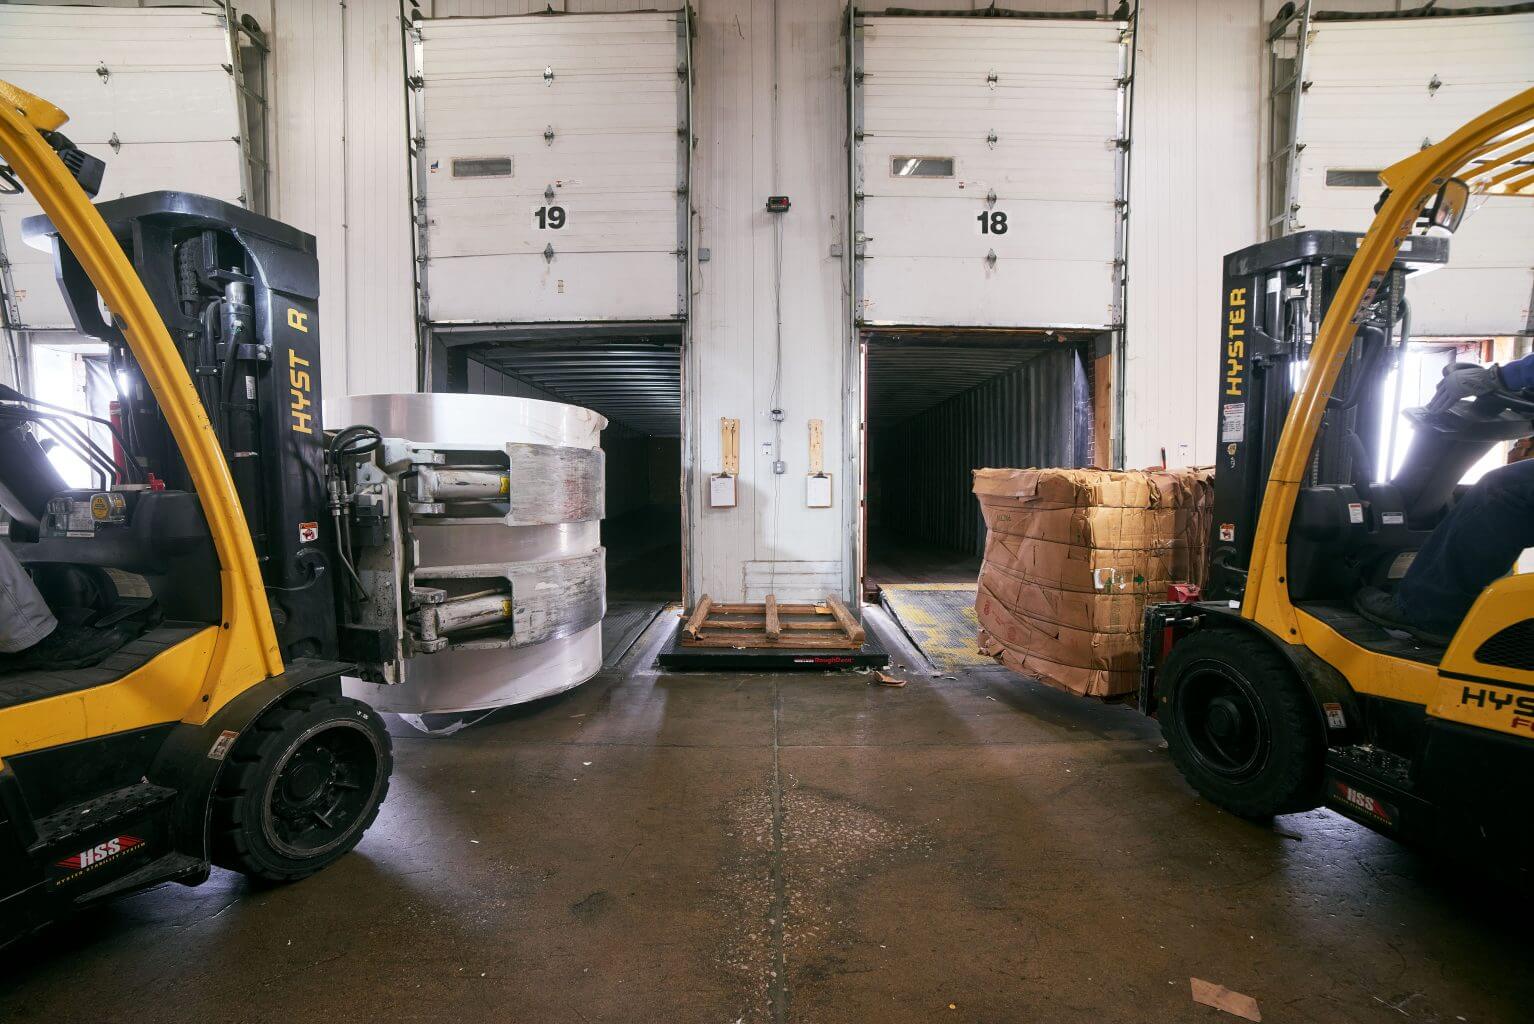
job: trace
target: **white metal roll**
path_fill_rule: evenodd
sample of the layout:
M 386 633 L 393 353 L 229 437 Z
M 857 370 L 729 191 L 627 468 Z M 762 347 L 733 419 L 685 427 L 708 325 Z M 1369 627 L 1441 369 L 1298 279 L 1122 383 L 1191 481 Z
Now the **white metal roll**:
M 454 647 L 410 659 L 403 683 L 384 686 L 347 678 L 345 692 L 383 711 L 411 715 L 472 712 L 526 702 L 573 688 L 600 670 L 602 650 L 600 621 L 529 646 L 488 649 Z M 606 420 L 597 413 L 574 406 L 527 399 L 461 394 L 381 394 L 327 400 L 324 421 L 331 430 L 355 424 L 373 425 L 385 437 L 401 438 L 422 446 L 445 445 L 496 450 L 515 443 L 575 449 L 597 449 Z M 495 520 L 479 522 L 417 520 L 418 565 L 449 569 L 491 563 L 539 563 L 563 561 L 600 552 L 600 522 L 596 520 L 535 525 L 511 525 Z

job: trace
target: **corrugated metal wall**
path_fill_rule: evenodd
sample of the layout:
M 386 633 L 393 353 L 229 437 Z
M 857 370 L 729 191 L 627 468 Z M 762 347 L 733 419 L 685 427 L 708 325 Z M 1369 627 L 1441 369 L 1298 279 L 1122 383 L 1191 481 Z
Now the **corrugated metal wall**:
M 1084 465 L 1088 460 L 1091 425 L 1089 389 L 1081 353 L 1073 350 L 1044 351 L 1028 362 L 917 415 L 870 433 L 870 518 L 882 528 L 946 548 L 980 554 L 984 548 L 985 526 L 971 489 L 971 470 L 988 467 L 1017 468 Z

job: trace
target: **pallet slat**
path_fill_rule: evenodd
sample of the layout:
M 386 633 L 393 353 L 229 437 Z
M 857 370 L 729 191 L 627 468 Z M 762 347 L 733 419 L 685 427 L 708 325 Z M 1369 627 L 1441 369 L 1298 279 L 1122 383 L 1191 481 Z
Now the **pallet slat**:
M 686 641 L 682 646 L 706 646 L 751 649 L 761 648 L 768 649 L 851 650 L 857 649 L 842 637 L 822 638 L 818 636 L 785 636 L 775 640 L 769 640 L 763 635 L 753 635 L 749 633 L 713 634 L 703 631 L 696 642 Z
M 824 604 L 780 604 L 770 593 L 762 604 L 736 603 L 714 603 L 704 594 L 683 626 L 679 644 L 685 646 L 748 649 L 851 649 L 863 646 L 866 635 L 842 602 L 831 596 Z
M 846 633 L 849 639 L 859 645 L 867 638 L 863 627 L 859 625 L 842 602 L 835 595 L 827 595 L 826 602 L 833 615 Z
M 692 614 L 687 621 L 683 628 L 684 634 L 696 640 L 700 628 L 710 612 L 711 600 L 705 593 L 700 599 Z
M 732 603 L 718 603 L 712 605 L 712 611 L 719 614 L 763 614 L 764 604 Z M 823 605 L 809 604 L 788 604 L 778 603 L 779 614 L 807 614 L 826 615 L 830 614 L 829 609 Z

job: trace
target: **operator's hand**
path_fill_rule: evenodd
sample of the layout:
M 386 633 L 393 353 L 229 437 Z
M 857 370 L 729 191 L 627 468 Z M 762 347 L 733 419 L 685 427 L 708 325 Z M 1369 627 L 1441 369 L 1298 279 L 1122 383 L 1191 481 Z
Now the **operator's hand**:
M 1502 386 L 1496 367 L 1483 367 L 1471 364 L 1450 363 L 1443 372 L 1443 379 L 1427 407 L 1432 411 L 1442 411 L 1467 398 L 1477 397 L 1493 392 Z

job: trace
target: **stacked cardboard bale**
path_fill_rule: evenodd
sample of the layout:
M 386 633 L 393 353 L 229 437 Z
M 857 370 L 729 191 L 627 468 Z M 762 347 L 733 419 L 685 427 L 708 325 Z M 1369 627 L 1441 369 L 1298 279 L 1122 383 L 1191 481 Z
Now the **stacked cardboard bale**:
M 1165 600 L 1170 583 L 1204 582 L 1213 494 L 1211 469 L 1119 472 L 1090 469 L 981 469 L 974 472 L 973 490 L 981 505 L 988 532 L 977 597 L 981 650 L 1016 671 L 1078 694 L 1110 699 L 1132 693 L 1138 688 L 1142 614 L 1147 603 Z

